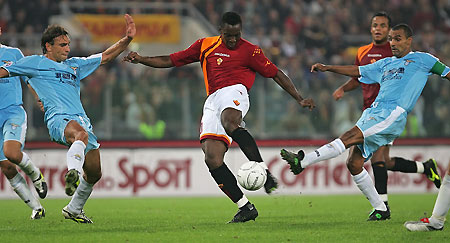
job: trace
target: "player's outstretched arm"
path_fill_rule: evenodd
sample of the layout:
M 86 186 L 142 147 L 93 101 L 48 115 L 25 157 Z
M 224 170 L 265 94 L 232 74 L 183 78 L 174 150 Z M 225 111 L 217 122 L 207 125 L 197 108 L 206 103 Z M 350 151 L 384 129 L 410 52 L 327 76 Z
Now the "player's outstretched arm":
M 125 17 L 126 25 L 126 36 L 121 39 L 106 50 L 102 53 L 102 57 L 101 64 L 104 64 L 109 62 L 114 59 L 121 53 L 125 50 L 134 37 L 136 33 L 136 29 L 135 24 L 131 16 L 127 14 L 125 14 L 124 19 Z
M 174 65 L 171 60 L 169 56 L 157 56 L 153 57 L 143 56 L 140 55 L 136 52 L 130 52 L 128 55 L 123 58 L 123 62 L 124 61 L 136 64 L 140 63 L 144 65 L 156 68 L 166 68 L 173 67 Z
M 289 77 L 282 71 L 278 69 L 278 71 L 276 75 L 273 79 L 276 83 L 292 96 L 302 107 L 308 107 L 311 111 L 315 106 L 314 102 L 311 98 L 303 99 Z
M 354 78 L 349 79 L 349 80 L 334 91 L 333 96 L 335 100 L 338 100 L 344 96 L 344 93 L 355 89 L 360 86 L 360 83 Z
M 353 77 L 359 77 L 360 75 L 358 66 L 354 65 L 326 65 L 319 63 L 317 63 L 311 66 L 311 72 L 319 71 L 324 72 L 328 71 L 348 76 Z
M 9 75 L 8 70 L 7 72 L 4 68 L 0 68 L 0 78 L 9 77 Z

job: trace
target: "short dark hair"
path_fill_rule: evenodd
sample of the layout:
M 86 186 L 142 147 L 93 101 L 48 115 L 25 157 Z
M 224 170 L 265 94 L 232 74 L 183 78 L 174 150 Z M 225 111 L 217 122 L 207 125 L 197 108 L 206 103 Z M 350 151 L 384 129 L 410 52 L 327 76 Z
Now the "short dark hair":
M 398 30 L 402 29 L 404 31 L 406 38 L 412 37 L 413 33 L 413 32 L 410 26 L 404 23 L 400 23 L 402 24 L 399 24 L 393 27 L 392 30 Z
M 379 12 L 378 12 L 373 15 L 371 19 L 372 20 L 376 17 L 385 17 L 388 21 L 388 27 L 391 28 L 392 19 L 391 18 L 388 14 L 387 12 L 383 11 Z
M 234 12 L 227 12 L 222 15 L 222 17 L 221 22 L 219 27 L 222 28 L 223 28 L 225 24 L 234 25 L 241 24 L 242 26 L 242 22 L 241 17 L 238 13 Z
M 41 39 L 41 46 L 44 54 L 47 54 L 46 43 L 54 44 L 54 39 L 59 36 L 64 35 L 68 35 L 68 33 L 62 26 L 56 25 L 51 25 L 47 27 L 44 32 Z

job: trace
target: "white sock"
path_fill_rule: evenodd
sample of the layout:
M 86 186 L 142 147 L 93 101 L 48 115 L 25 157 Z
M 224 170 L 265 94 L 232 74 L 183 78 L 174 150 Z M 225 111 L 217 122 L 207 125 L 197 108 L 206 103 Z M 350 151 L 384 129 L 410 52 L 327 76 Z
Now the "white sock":
M 310 165 L 325 160 L 336 157 L 341 154 L 346 150 L 345 146 L 339 138 L 321 147 L 313 152 L 306 154 L 304 158 L 301 162 L 301 168 L 305 168 Z
M 450 175 L 446 174 L 447 175 L 443 178 L 443 182 L 440 188 L 435 204 L 432 215 L 430 218 L 430 222 L 434 227 L 439 228 L 443 227 L 445 222 L 446 216 L 450 208 Z
M 383 202 L 387 203 L 388 201 L 388 194 L 380 194 L 380 198 L 381 198 Z
M 17 173 L 16 176 L 11 179 L 8 179 L 10 183 L 11 186 L 19 197 L 32 209 L 36 210 L 42 207 L 38 199 L 33 195 L 24 178 L 20 173 Z
M 82 173 L 82 169 L 84 162 L 85 156 L 84 151 L 86 147 L 86 145 L 80 140 L 76 140 L 70 147 L 67 153 L 67 164 L 68 170 L 75 169 L 79 172 L 80 176 Z
M 240 208 L 246 204 L 248 202 L 249 202 L 245 195 L 243 195 L 243 197 L 237 202 L 236 203 L 238 207 L 239 208 Z
M 422 162 L 419 162 L 415 161 L 417 168 L 417 173 L 424 173 L 424 166 Z
M 34 181 L 38 179 L 40 175 L 40 171 L 33 163 L 29 157 L 26 153 L 22 152 L 23 157 L 22 158 L 21 162 L 18 165 L 21 170 L 24 171 L 27 176 L 29 176 L 32 181 Z
M 367 171 L 363 168 L 363 170 L 360 174 L 352 176 L 353 179 L 357 186 L 368 199 L 371 204 L 375 209 L 383 211 L 386 211 L 387 209 L 384 203 L 381 198 L 377 192 L 369 175 Z
M 69 204 L 68 205 L 69 212 L 77 214 L 80 214 L 93 189 L 94 185 L 90 184 L 84 180 L 84 179 L 81 175 L 80 179 L 80 183 L 77 188 Z

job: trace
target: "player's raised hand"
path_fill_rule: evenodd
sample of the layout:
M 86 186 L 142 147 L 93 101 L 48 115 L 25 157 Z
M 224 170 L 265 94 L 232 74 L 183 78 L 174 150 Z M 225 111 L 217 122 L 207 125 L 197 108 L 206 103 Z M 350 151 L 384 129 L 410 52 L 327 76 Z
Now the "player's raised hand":
M 139 61 L 141 57 L 137 52 L 131 52 L 129 53 L 127 54 L 129 55 L 124 56 L 122 60 L 128 62 L 136 64 L 140 62 Z
M 328 70 L 326 65 L 319 63 L 317 63 L 311 66 L 311 72 L 319 71 L 324 72 Z
M 333 96 L 335 100 L 337 100 L 341 99 L 344 95 L 344 91 L 342 87 L 340 87 L 334 91 Z
M 125 14 L 124 17 L 126 21 L 126 36 L 131 38 L 135 38 L 134 37 L 136 33 L 136 29 L 135 24 L 133 19 L 129 14 Z
M 309 98 L 305 99 L 304 99 L 299 102 L 299 104 L 303 107 L 308 107 L 310 111 L 315 108 L 315 105 L 313 99 Z

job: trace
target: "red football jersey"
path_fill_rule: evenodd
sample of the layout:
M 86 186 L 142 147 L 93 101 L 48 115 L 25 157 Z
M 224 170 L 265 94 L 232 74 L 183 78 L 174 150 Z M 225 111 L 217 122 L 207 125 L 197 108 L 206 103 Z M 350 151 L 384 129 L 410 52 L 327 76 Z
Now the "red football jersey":
M 375 45 L 372 43 L 368 45 L 360 47 L 358 50 L 357 55 L 355 59 L 355 65 L 361 66 L 373 63 L 379 60 L 384 58 L 393 56 L 391 48 L 389 42 L 385 44 L 381 45 Z M 376 98 L 378 94 L 380 87 L 378 83 L 374 84 L 370 84 L 360 83 L 362 88 L 363 98 L 363 110 L 370 107 Z
M 237 44 L 235 49 L 228 49 L 219 36 L 215 36 L 201 39 L 192 44 L 190 47 L 182 51 L 174 53 L 170 55 L 173 64 L 178 67 L 187 64 L 199 61 L 202 67 L 203 71 L 207 95 L 211 94 L 221 88 L 237 84 L 243 84 L 249 91 L 254 83 L 256 72 L 267 78 L 272 78 L 276 76 L 278 69 L 263 53 L 261 48 L 241 38 Z

